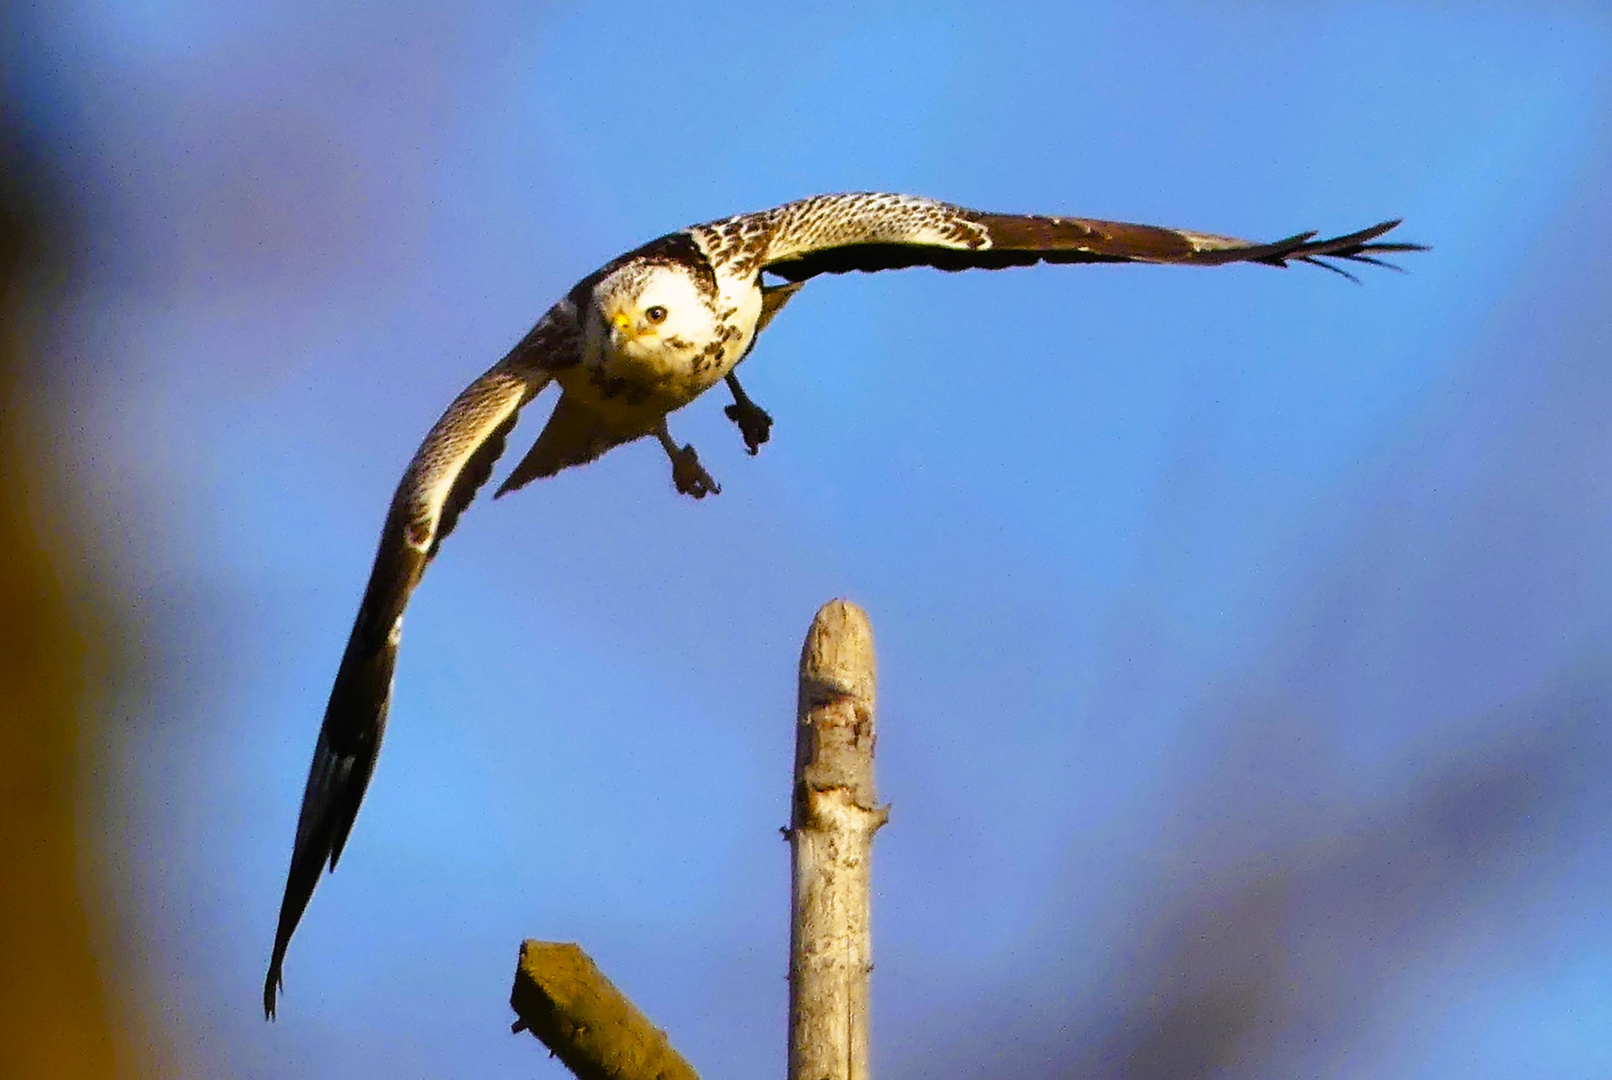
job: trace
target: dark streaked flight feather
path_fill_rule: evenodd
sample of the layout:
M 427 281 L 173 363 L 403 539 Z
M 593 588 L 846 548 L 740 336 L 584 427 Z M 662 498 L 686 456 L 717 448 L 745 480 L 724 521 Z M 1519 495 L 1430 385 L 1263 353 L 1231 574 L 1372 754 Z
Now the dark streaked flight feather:
M 403 476 L 391 503 L 366 590 L 331 691 L 308 776 L 263 996 L 265 1017 L 273 1018 L 286 949 L 325 867 L 335 868 L 368 785 L 385 728 L 403 612 L 432 557 L 490 473 L 521 408 L 552 378 L 541 362 L 575 342 L 555 329 L 551 312 L 506 359 L 465 388 L 428 433 Z
M 1195 265 L 1252 262 L 1282 267 L 1292 260 L 1326 266 L 1322 259 L 1375 263 L 1371 253 L 1422 251 L 1421 245 L 1374 242 L 1400 223 L 1392 220 L 1357 232 L 1319 240 L 1310 232 L 1263 244 L 1222 236 L 1154 226 L 1055 216 L 990 214 L 907 196 L 849 195 L 812 199 L 778 208 L 768 249 L 760 264 L 763 270 L 796 283 L 820 274 L 896 269 L 923 265 L 943 270 L 992 269 L 1047 263 L 1138 262 Z

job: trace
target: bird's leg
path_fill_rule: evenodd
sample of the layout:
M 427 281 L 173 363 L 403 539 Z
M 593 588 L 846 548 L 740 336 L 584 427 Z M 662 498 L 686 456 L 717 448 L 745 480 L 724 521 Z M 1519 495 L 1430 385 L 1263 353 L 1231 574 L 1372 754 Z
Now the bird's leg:
M 691 444 L 679 447 L 670 434 L 664 417 L 654 433 L 670 459 L 674 484 L 679 493 L 688 494 L 699 500 L 709 494 L 720 494 L 721 488 L 705 469 L 699 463 L 697 453 Z
M 768 441 L 773 420 L 767 412 L 755 404 L 744 391 L 731 371 L 726 377 L 726 382 L 734 397 L 734 404 L 724 407 L 725 414 L 739 426 L 749 454 L 754 457 L 758 452 L 760 445 Z

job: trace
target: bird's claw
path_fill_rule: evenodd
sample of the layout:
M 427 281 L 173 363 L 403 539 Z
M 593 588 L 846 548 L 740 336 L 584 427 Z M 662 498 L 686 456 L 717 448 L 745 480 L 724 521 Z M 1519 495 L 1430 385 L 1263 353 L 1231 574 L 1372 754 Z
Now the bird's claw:
M 674 484 L 678 493 L 687 494 L 699 500 L 709 494 L 720 494 L 721 487 L 699 462 L 696 450 L 691 444 L 686 444 L 671 457 Z
M 741 431 L 748 452 L 752 457 L 757 454 L 760 446 L 769 440 L 773 419 L 765 410 L 747 400 L 736 402 L 724 407 L 724 413 L 737 424 Z

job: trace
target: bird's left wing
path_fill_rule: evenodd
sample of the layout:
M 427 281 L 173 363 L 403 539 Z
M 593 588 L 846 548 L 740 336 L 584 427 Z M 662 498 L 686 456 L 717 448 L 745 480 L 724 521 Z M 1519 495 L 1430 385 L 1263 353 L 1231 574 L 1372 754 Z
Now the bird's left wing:
M 551 370 L 572 361 L 577 345 L 576 326 L 563 306 L 551 310 L 507 357 L 462 391 L 427 435 L 411 461 L 392 499 L 366 590 L 329 698 L 307 781 L 264 994 L 265 1016 L 273 1018 L 286 948 L 325 866 L 335 867 L 370 779 L 385 726 L 404 608 L 430 561 L 491 471 L 521 408 L 552 379 Z
M 1292 260 L 1345 273 L 1325 259 L 1382 265 L 1379 254 L 1425 250 L 1419 245 L 1377 241 L 1400 222 L 1391 220 L 1347 235 L 1321 239 L 1312 231 L 1267 244 L 1200 232 L 1071 217 L 985 213 L 916 196 L 868 193 L 816 196 L 758 214 L 706 226 L 714 232 L 755 235 L 758 268 L 795 283 L 823 273 L 884 270 L 924 265 L 944 270 L 990 269 L 1048 263 L 1134 262 L 1204 265 L 1251 262 L 1282 267 Z

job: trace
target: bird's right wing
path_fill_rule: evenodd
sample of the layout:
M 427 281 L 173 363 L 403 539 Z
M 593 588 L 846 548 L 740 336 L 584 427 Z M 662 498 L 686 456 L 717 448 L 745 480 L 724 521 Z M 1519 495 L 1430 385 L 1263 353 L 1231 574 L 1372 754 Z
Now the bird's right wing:
M 366 590 L 334 682 L 308 776 L 264 994 L 265 1015 L 272 1019 L 286 948 L 326 864 L 334 870 L 368 784 L 385 727 L 404 608 L 432 558 L 491 471 L 521 408 L 552 379 L 551 371 L 574 361 L 577 339 L 574 322 L 562 304 L 549 312 L 508 356 L 462 391 L 427 435 L 411 461 L 392 499 Z

